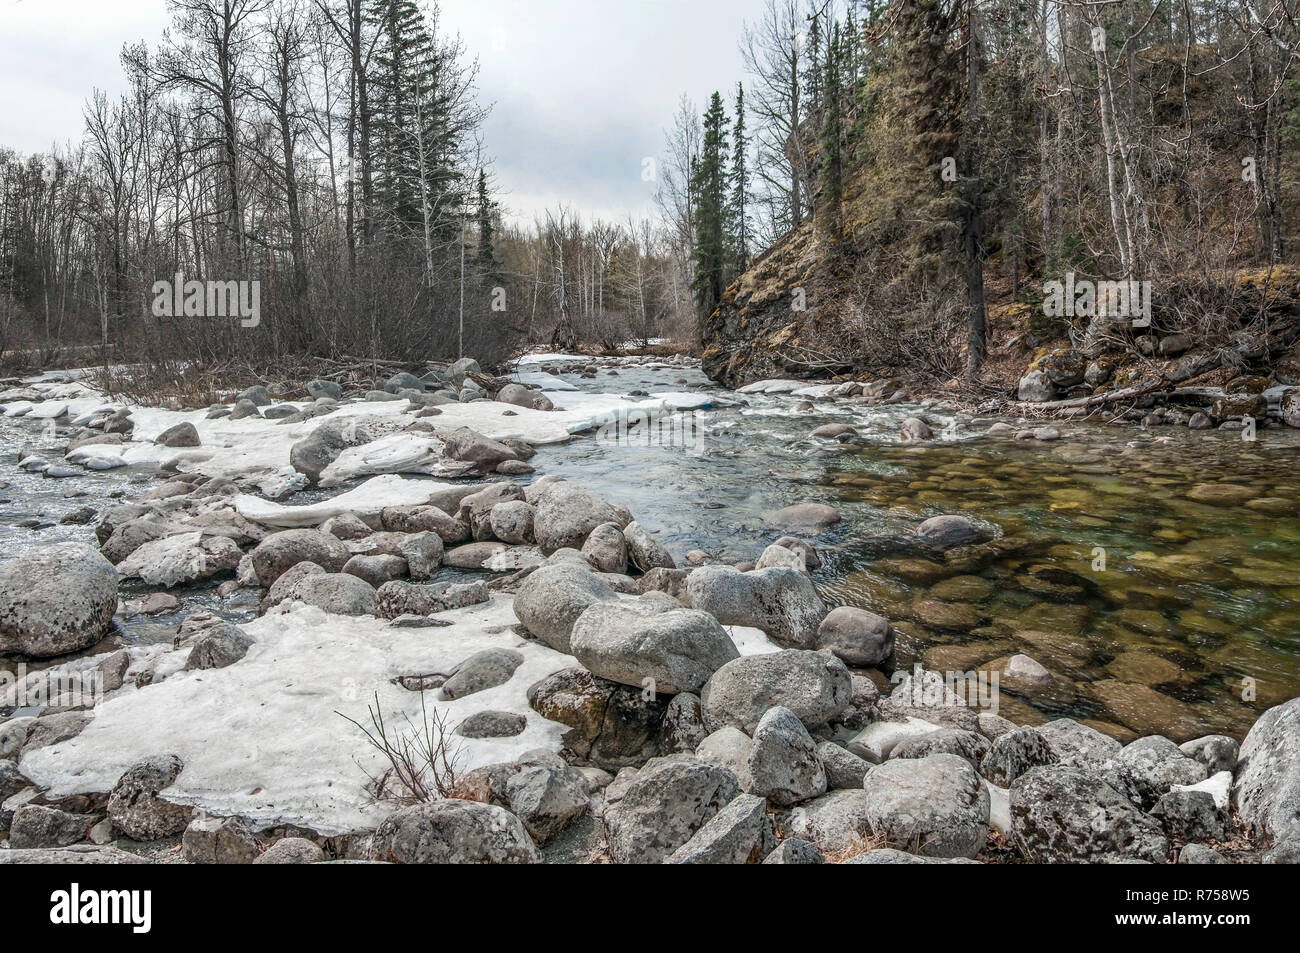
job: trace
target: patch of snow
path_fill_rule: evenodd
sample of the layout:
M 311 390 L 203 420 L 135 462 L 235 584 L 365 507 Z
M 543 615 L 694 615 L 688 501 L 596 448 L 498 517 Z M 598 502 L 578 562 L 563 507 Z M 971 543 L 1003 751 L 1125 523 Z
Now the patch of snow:
M 286 529 L 316 527 L 327 519 L 345 513 L 353 513 L 362 518 L 377 517 L 383 508 L 390 506 L 420 505 L 426 503 L 435 492 L 449 488 L 454 484 L 439 481 L 410 478 L 390 474 L 371 478 L 359 486 L 330 499 L 306 505 L 289 506 L 246 494 L 237 495 L 231 503 L 241 516 L 261 525 Z

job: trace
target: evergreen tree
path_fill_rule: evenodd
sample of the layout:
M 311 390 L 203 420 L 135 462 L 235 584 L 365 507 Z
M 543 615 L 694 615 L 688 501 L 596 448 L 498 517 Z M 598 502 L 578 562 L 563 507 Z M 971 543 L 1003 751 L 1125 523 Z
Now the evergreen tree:
M 499 274 L 494 242 L 495 238 L 495 205 L 490 196 L 485 169 L 480 168 L 477 180 L 476 206 L 475 210 L 477 230 L 476 260 L 481 274 L 486 282 L 493 279 Z
M 696 239 L 694 253 L 694 276 L 692 286 L 703 314 L 710 314 L 719 302 L 726 284 L 727 262 L 730 240 L 727 182 L 728 146 L 728 123 L 721 95 L 715 90 L 703 120 L 703 139 L 701 152 L 694 169 L 693 188 L 696 198 Z
M 733 154 L 730 186 L 731 192 L 731 218 L 734 229 L 734 274 L 740 274 L 748 269 L 751 237 L 749 228 L 748 209 L 750 184 L 747 162 L 749 139 L 746 130 L 744 92 L 743 84 L 737 83 L 732 141 Z
M 843 160 L 844 138 L 843 82 L 841 59 L 843 53 L 838 23 L 833 30 L 833 40 L 828 46 L 825 59 L 823 92 L 824 102 L 820 157 L 818 202 L 819 206 L 818 225 L 823 235 L 832 239 L 838 236 L 840 223 L 840 208 L 843 197 Z

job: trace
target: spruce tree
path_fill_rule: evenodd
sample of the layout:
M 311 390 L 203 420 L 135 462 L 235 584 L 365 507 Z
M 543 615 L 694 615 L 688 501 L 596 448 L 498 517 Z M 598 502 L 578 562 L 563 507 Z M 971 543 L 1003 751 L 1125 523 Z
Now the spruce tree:
M 817 217 L 819 229 L 825 237 L 832 239 L 838 237 L 840 225 L 840 208 L 843 197 L 843 153 L 844 143 L 843 78 L 841 70 L 842 48 L 838 22 L 834 28 L 832 42 L 828 44 L 824 65 L 822 130 L 818 197 L 819 213 Z
M 734 274 L 740 274 L 748 269 L 750 240 L 748 216 L 749 190 L 750 186 L 747 162 L 749 139 L 746 130 L 744 93 L 743 84 L 737 83 L 732 141 L 732 165 L 730 186 L 731 196 L 731 216 L 734 232 Z
M 692 285 L 702 312 L 709 315 L 717 305 L 726 285 L 727 262 L 730 236 L 727 184 L 728 144 L 728 123 L 721 95 L 715 90 L 703 119 L 703 138 L 700 156 L 695 166 L 692 185 L 696 198 L 696 240 L 694 252 L 694 276 Z

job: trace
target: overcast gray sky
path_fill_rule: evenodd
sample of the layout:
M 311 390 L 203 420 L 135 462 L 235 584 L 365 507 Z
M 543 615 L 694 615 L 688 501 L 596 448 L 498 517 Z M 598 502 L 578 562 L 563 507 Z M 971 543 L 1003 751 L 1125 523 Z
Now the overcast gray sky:
M 743 75 L 737 46 L 743 21 L 760 16 L 761 0 L 441 0 L 443 29 L 461 34 L 470 53 L 479 56 L 481 98 L 496 105 L 484 133 L 504 205 L 521 218 L 563 201 L 584 212 L 614 218 L 646 210 L 654 187 L 641 179 L 642 158 L 658 154 L 680 94 L 685 91 L 701 107 L 713 89 L 730 90 Z M 169 22 L 165 0 L 0 0 L 0 145 L 31 153 L 80 138 L 82 106 L 94 86 L 114 93 L 123 87 L 118 55 L 123 43 L 144 40 L 153 46 Z

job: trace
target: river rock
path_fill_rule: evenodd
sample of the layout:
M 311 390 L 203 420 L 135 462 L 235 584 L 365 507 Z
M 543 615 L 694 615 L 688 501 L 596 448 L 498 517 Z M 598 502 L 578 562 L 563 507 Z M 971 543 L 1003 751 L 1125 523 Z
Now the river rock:
M 872 797 L 863 789 L 833 791 L 792 809 L 788 824 L 789 833 L 811 844 L 822 853 L 833 853 L 861 849 L 874 839 L 869 807 Z
M 46 658 L 78 651 L 96 643 L 108 632 L 117 604 L 118 572 L 93 546 L 81 543 L 61 543 L 0 563 L 0 652 L 36 658 Z
M 617 522 L 617 514 L 612 506 L 583 489 L 565 481 L 558 481 L 549 485 L 536 503 L 533 523 L 535 539 L 545 554 L 549 555 L 562 548 L 579 548 L 594 529 L 604 523 Z
M 742 793 L 718 812 L 685 843 L 664 860 L 669 864 L 746 864 L 761 863 L 770 852 L 776 839 L 772 820 L 767 811 L 767 802 L 761 797 Z
M 740 791 L 735 775 L 726 768 L 683 754 L 651 759 L 639 772 L 624 796 L 605 810 L 604 821 L 611 858 L 617 863 L 660 863 L 685 843 L 710 820 L 739 795 Z
M 993 783 L 1005 788 L 1021 775 L 1033 767 L 1057 763 L 1058 759 L 1046 737 L 1032 727 L 1020 727 L 1000 736 L 994 740 L 979 766 L 982 775 Z
M 955 547 L 982 543 L 991 538 L 991 534 L 968 517 L 958 514 L 947 514 L 929 518 L 918 525 L 914 533 L 922 543 L 937 550 L 944 551 Z
M 135 765 L 122 775 L 110 793 L 107 806 L 107 813 L 115 828 L 133 840 L 147 842 L 182 833 L 190 822 L 193 812 L 191 806 L 174 804 L 159 796 L 159 792 L 173 784 L 183 769 L 182 759 L 174 755 L 154 757 Z
M 190 652 L 185 665 L 185 670 L 208 670 L 226 667 L 242 659 L 253 644 L 252 639 L 239 627 L 213 616 L 209 623 L 196 626 L 190 624 L 196 619 L 192 614 L 184 623 L 178 636 L 178 642 L 182 636 L 189 639 L 189 633 L 194 632 Z
M 812 844 L 797 837 L 787 837 L 761 862 L 765 864 L 823 864 L 827 862 L 823 854 Z
M 302 837 L 286 837 L 278 841 L 253 861 L 254 865 L 276 865 L 320 863 L 326 860 L 325 852 L 316 844 Z
M 841 514 L 831 506 L 815 503 L 797 503 L 767 515 L 765 522 L 766 526 L 787 533 L 817 535 L 841 520 Z
M 489 516 L 489 525 L 493 536 L 506 543 L 520 544 L 531 543 L 534 537 L 533 525 L 535 511 L 532 505 L 523 500 L 499 502 L 491 510 Z
M 654 536 L 637 522 L 633 520 L 622 530 L 627 546 L 629 562 L 639 571 L 647 574 L 656 569 L 672 570 L 676 568 L 675 561 L 671 555 Z
M 457 726 L 454 733 L 462 737 L 475 738 L 513 737 L 522 733 L 527 725 L 527 717 L 515 713 L 502 711 L 480 711 L 469 716 Z
M 595 570 L 605 573 L 625 574 L 628 568 L 627 545 L 621 530 L 616 523 L 603 523 L 593 529 L 582 545 L 581 551 Z
M 974 857 L 983 847 L 988 835 L 989 795 L 975 771 L 965 759 L 949 754 L 935 754 L 921 759 L 894 759 L 872 769 L 865 778 L 863 789 L 867 795 L 864 808 L 873 832 L 891 845 L 931 857 Z
M 435 505 L 385 507 L 381 512 L 381 522 L 384 530 L 411 534 L 421 532 L 436 532 L 446 545 L 470 538 L 470 529 L 466 523 L 453 517 Z
M 552 839 L 572 821 L 588 809 L 587 785 L 583 773 L 557 759 L 527 764 L 510 776 L 506 784 L 506 795 L 511 812 L 520 819 L 536 843 L 543 844 Z
M 706 734 L 703 724 L 702 706 L 698 695 L 690 692 L 682 692 L 675 695 L 669 703 L 662 723 L 661 734 L 661 746 L 663 753 L 694 752 L 705 738 Z
M 724 625 L 739 625 L 761 628 L 775 643 L 794 648 L 808 648 L 817 644 L 819 626 L 827 613 L 826 608 L 806 575 L 794 569 L 773 567 L 743 573 L 730 566 L 710 565 L 697 568 L 687 577 L 687 597 L 692 607 L 708 612 Z
M 1232 791 L 1233 801 L 1243 822 L 1255 825 L 1276 842 L 1300 838 L 1300 697 L 1270 709 L 1260 716 L 1242 743 Z
M 399 543 L 400 554 L 405 561 L 409 576 L 414 581 L 423 581 L 432 576 L 440 567 L 444 554 L 444 545 L 441 537 L 436 532 L 426 531 L 406 535 Z
M 1021 378 L 1018 385 L 1018 400 L 1029 402 L 1047 402 L 1056 399 L 1056 387 L 1044 371 L 1038 370 L 1032 370 Z
M 384 583 L 376 592 L 374 613 L 380 618 L 392 619 L 409 614 L 424 616 L 489 602 L 489 591 L 485 582 L 459 583 L 410 583 L 398 580 Z
M 890 758 L 916 759 L 929 757 L 936 754 L 950 754 L 962 758 L 978 771 L 990 748 L 990 742 L 982 735 L 974 731 L 952 728 L 942 728 L 902 739 L 889 754 Z
M 377 588 L 388 582 L 399 579 L 407 574 L 408 569 L 406 560 L 402 557 L 388 554 L 369 555 L 365 554 L 352 555 L 344 566 L 342 572 L 360 578 L 371 586 Z
M 446 700 L 461 698 L 503 684 L 511 679 L 516 669 L 523 663 L 524 659 L 520 653 L 511 649 L 495 648 L 480 651 L 461 662 L 441 688 L 441 697 Z
M 1204 764 L 1209 775 L 1214 775 L 1224 771 L 1234 772 L 1239 754 L 1239 746 L 1235 740 L 1225 735 L 1209 735 L 1183 744 L 1178 747 L 1184 754 Z
M 852 696 L 852 682 L 849 672 L 840 660 L 813 651 L 785 650 L 773 653 L 742 657 L 726 663 L 711 676 L 701 692 L 705 728 L 711 732 L 728 725 L 752 732 L 768 709 L 778 705 L 790 709 L 806 727 L 816 729 L 834 720 L 846 709 Z
M 515 597 L 513 608 L 518 619 L 530 632 L 550 647 L 564 654 L 572 654 L 570 639 L 574 624 L 589 607 L 600 602 L 613 601 L 616 597 L 614 590 L 585 564 L 562 562 L 537 569 L 524 580 Z
M 201 440 L 197 430 L 191 422 L 183 422 L 166 429 L 155 438 L 155 444 L 172 448 L 187 447 L 196 447 L 201 445 Z
M 835 742 L 825 741 L 817 745 L 817 754 L 825 770 L 828 789 L 860 789 L 864 778 L 871 768 L 871 764 Z
M 870 611 L 850 606 L 840 606 L 830 611 L 819 625 L 815 648 L 831 651 L 848 665 L 859 667 L 875 666 L 887 660 L 894 650 L 895 632 L 888 620 Z
M 1224 814 L 1219 810 L 1212 795 L 1204 791 L 1181 789 L 1174 789 L 1162 795 L 1151 811 L 1152 816 L 1160 819 L 1168 836 L 1179 841 L 1200 840 L 1225 840 L 1227 833 Z
M 1154 735 L 1137 739 L 1124 747 L 1113 761 L 1118 780 L 1118 785 L 1133 801 L 1149 811 L 1161 797 L 1175 785 L 1190 785 L 1207 779 L 1207 770 L 1204 764 L 1187 756 L 1169 739 Z
M 85 840 L 87 832 L 94 819 L 87 815 L 69 813 L 49 806 L 27 804 L 15 810 L 9 829 L 9 845 L 13 850 L 66 847 Z
M 253 567 L 261 584 L 269 587 L 288 569 L 301 562 L 313 562 L 329 572 L 340 572 L 352 554 L 343 542 L 335 537 L 314 529 L 288 529 L 269 535 L 251 551 Z
M 716 670 L 740 655 L 730 637 L 710 614 L 694 610 L 666 608 L 661 604 L 639 602 L 635 603 L 597 603 L 587 608 L 574 624 L 570 638 L 571 651 L 586 668 L 602 678 L 639 687 L 651 686 L 653 690 L 669 694 L 698 691 Z
M 529 687 L 527 695 L 530 706 L 543 717 L 569 727 L 560 739 L 565 756 L 577 763 L 593 765 L 609 771 L 640 764 L 660 754 L 661 728 L 668 702 L 665 698 L 646 696 L 641 690 L 597 677 L 584 669 L 570 668 L 555 673 Z
M 796 715 L 786 707 L 774 706 L 766 711 L 756 727 L 748 755 L 744 784 L 745 791 L 765 798 L 779 806 L 789 806 L 821 795 L 828 789 L 825 770 L 817 754 L 816 744 Z
M 523 823 L 507 810 L 499 806 L 452 798 L 417 805 L 397 811 L 381 823 L 371 843 L 369 859 L 407 864 L 506 864 L 539 863 L 541 858 Z
M 119 574 L 126 578 L 138 578 L 148 584 L 170 588 L 183 584 L 205 581 L 223 573 L 234 572 L 243 556 L 243 552 L 233 540 L 225 536 L 205 536 L 200 531 L 173 535 L 143 543 L 117 565 Z
M 369 583 L 355 575 L 339 572 L 306 572 L 292 580 L 292 584 L 277 591 L 273 590 L 267 597 L 267 603 L 272 606 L 281 601 L 298 601 L 336 615 L 359 616 L 376 614 L 377 598 L 376 591 Z
M 1035 728 L 1047 742 L 1060 764 L 1071 767 L 1100 769 L 1105 763 L 1118 755 L 1123 746 L 1119 741 L 1095 729 L 1068 718 L 1060 718 L 1048 722 Z
M 1131 800 L 1095 772 L 1063 765 L 1049 765 L 1031 769 L 1011 783 L 1012 836 L 1025 856 L 1033 863 L 1108 862 L 1128 858 L 1163 864 L 1167 859 L 1169 846 L 1159 822 L 1141 811 Z

